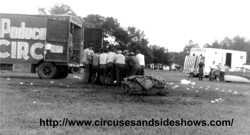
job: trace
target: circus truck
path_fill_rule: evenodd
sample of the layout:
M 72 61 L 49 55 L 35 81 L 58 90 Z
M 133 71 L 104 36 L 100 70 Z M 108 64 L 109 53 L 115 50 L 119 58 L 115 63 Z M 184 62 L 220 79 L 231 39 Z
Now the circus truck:
M 33 15 L 11 14 L 0 14 L 0 63 L 1 69 L 6 68 L 13 71 L 28 72 L 37 73 L 40 78 L 48 79 L 55 78 L 66 78 L 71 69 L 80 66 L 80 54 L 83 49 L 83 32 L 82 21 L 79 17 L 71 16 L 63 16 L 41 15 Z
M 190 73 L 192 72 L 195 76 L 198 75 L 198 64 L 203 57 L 205 66 L 204 67 L 204 75 L 207 76 L 209 75 L 211 68 L 217 67 L 220 65 L 226 66 L 228 70 L 233 71 L 237 70 L 239 67 L 243 67 L 246 64 L 247 60 L 247 52 L 243 51 L 233 50 L 224 49 L 210 48 L 191 48 L 189 55 L 188 54 L 185 58 L 183 71 L 186 73 Z

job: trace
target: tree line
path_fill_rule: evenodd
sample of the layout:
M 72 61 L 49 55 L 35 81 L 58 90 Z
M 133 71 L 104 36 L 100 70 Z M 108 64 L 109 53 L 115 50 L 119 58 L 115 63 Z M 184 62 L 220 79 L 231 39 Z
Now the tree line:
M 114 39 L 113 43 L 106 40 L 105 39 L 103 43 L 104 47 L 109 46 L 116 46 L 116 48 L 124 50 L 124 49 L 132 51 L 139 50 L 145 55 L 145 62 L 148 63 L 158 63 L 170 65 L 169 57 L 167 48 L 162 47 L 157 46 L 159 45 L 150 45 L 148 40 L 145 36 L 145 32 L 135 27 L 131 26 L 127 28 L 123 28 L 120 24 L 118 20 L 118 19 L 111 17 L 106 17 L 96 14 L 91 14 L 84 17 L 82 17 L 83 21 L 83 24 L 85 28 L 98 28 L 103 30 L 104 34 L 104 39 L 110 37 Z M 40 14 L 61 15 L 71 15 L 78 16 L 71 8 L 71 7 L 65 4 L 57 4 L 52 7 L 52 8 L 48 10 L 44 8 L 39 8 L 38 10 Z
M 181 65 L 184 65 L 185 56 L 189 54 L 190 49 L 193 47 L 199 47 L 199 45 L 191 40 L 188 43 L 181 52 L 168 52 L 168 49 L 157 45 L 150 45 L 148 40 L 145 36 L 145 33 L 141 30 L 135 27 L 131 26 L 127 28 L 122 27 L 117 19 L 112 17 L 105 17 L 100 15 L 94 14 L 90 14 L 82 18 L 84 27 L 89 28 L 98 28 L 103 30 L 104 34 L 104 39 L 112 37 L 113 41 L 111 42 L 106 40 L 105 39 L 103 43 L 104 47 L 109 46 L 115 46 L 120 49 L 124 50 L 125 49 L 132 51 L 139 50 L 145 55 L 145 59 L 147 64 L 152 63 L 159 63 L 167 65 L 172 65 L 170 64 L 174 63 Z M 202 46 L 204 47 L 217 48 L 237 50 L 242 50 L 248 52 L 247 63 L 250 63 L 250 42 L 243 37 L 237 36 L 231 39 L 227 37 L 220 41 L 215 41 L 211 44 L 206 44 Z M 56 4 L 51 9 L 47 10 L 44 8 L 39 8 L 38 10 L 40 14 L 47 14 L 56 15 L 60 14 L 60 15 L 64 14 L 78 16 L 71 8 L 71 7 L 65 4 Z

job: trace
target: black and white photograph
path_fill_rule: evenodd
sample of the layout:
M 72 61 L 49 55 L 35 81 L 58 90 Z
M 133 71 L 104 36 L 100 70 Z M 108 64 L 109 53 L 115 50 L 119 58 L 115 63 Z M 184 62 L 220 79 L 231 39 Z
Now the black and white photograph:
M 250 1 L 242 0 L 104 0 L 2 0 L 0 4 L 0 135 L 250 135 L 250 7 Z

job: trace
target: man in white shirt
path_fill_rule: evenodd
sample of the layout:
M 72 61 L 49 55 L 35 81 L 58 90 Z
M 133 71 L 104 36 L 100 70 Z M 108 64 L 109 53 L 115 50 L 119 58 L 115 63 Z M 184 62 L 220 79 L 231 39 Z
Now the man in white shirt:
M 125 76 L 125 57 L 122 53 L 122 51 L 118 50 L 116 55 L 115 56 L 115 61 L 114 59 L 115 67 L 115 80 L 117 81 L 118 85 L 120 85 L 122 80 Z
M 92 59 L 92 57 L 94 53 L 93 49 L 91 48 L 93 47 L 89 47 L 89 48 L 84 49 L 82 54 L 81 55 L 81 63 L 85 64 L 83 65 L 85 66 L 89 64 Z
M 105 80 L 107 73 L 107 66 L 106 68 L 107 64 L 107 53 L 105 49 L 102 49 L 100 54 L 99 57 L 99 61 L 100 75 L 100 80 L 101 84 L 105 84 L 105 82 L 106 78 Z
M 107 73 L 110 78 L 106 78 L 106 79 L 110 80 L 106 82 L 112 84 L 114 81 L 115 75 L 114 62 L 116 54 L 116 53 L 113 52 L 113 49 L 110 48 L 109 52 L 107 54 L 107 64 L 106 69 L 107 67 Z
M 86 78 L 89 84 L 91 82 L 92 72 L 92 59 L 94 52 L 92 48 L 93 47 L 89 47 L 89 48 L 84 49 L 82 54 L 81 57 L 81 64 L 82 62 L 85 68 L 84 79 L 85 77 L 84 81 Z
M 141 53 L 138 49 L 136 52 L 136 55 L 137 53 L 136 57 L 138 61 L 140 66 L 139 73 L 137 74 L 141 75 L 144 75 L 145 62 L 145 58 L 143 54 L 141 54 Z
M 114 61 L 116 53 L 114 53 L 114 52 L 110 50 L 107 54 L 107 64 L 111 63 L 112 65 L 114 62 Z

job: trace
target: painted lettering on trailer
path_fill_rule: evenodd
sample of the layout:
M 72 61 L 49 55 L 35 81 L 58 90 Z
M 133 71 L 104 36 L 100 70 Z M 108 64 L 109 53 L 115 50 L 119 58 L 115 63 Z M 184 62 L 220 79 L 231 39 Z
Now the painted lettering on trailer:
M 46 28 L 40 28 L 30 27 L 26 27 L 26 23 L 21 21 L 20 26 L 21 27 L 11 26 L 11 20 L 6 18 L 1 18 L 0 21 L 0 38 L 5 38 L 9 37 L 11 39 L 26 39 L 41 40 L 45 40 L 46 38 Z
M 7 18 L 1 18 L 0 21 L 0 58 L 7 58 L 23 60 L 27 60 L 32 59 L 39 60 L 43 58 L 43 54 L 42 51 L 36 51 L 43 48 L 44 48 L 44 44 L 40 41 L 35 41 L 38 40 L 45 40 L 46 38 L 46 28 L 26 27 L 26 23 L 21 21 L 20 26 L 21 27 L 13 26 L 11 24 L 11 20 Z M 33 40 L 32 44 L 31 45 L 29 41 L 26 40 Z
M 39 42 L 34 43 L 31 45 L 30 46 L 28 42 L 16 41 L 10 41 L 4 39 L 0 40 L 0 58 L 9 58 L 14 59 L 27 60 L 32 59 L 39 60 L 43 58 L 43 54 L 41 50 L 40 53 L 38 53 L 37 50 L 40 49 L 44 48 L 44 44 L 43 44 Z

